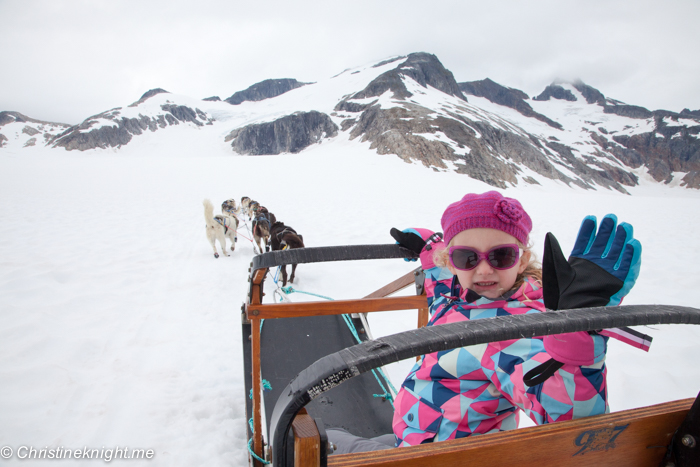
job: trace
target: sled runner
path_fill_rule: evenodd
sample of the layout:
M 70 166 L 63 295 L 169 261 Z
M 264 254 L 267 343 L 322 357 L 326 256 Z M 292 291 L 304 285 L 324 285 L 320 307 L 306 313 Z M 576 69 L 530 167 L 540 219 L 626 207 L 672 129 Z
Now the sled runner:
M 251 264 L 249 293 L 242 311 L 242 320 L 247 416 L 251 421 L 248 432 L 255 455 L 276 466 L 352 466 L 487 465 L 491 464 L 548 465 L 685 466 L 700 465 L 700 397 L 641 408 L 499 433 L 389 450 L 330 456 L 325 429 L 338 426 L 355 435 L 369 437 L 390 433 L 393 410 L 387 381 L 383 374 L 374 370 L 391 363 L 437 351 L 497 341 L 554 334 L 653 324 L 700 324 L 700 310 L 687 307 L 652 305 L 589 308 L 498 317 L 427 327 L 428 313 L 420 269 L 412 271 L 362 299 L 325 302 L 262 304 L 263 282 L 269 268 L 284 264 L 388 258 L 413 258 L 415 254 L 396 245 L 366 245 L 362 246 L 309 248 L 273 252 L 256 256 Z M 370 312 L 419 309 L 418 329 L 374 340 L 368 338 L 369 330 L 361 314 Z M 387 297 L 415 283 L 417 296 Z M 261 466 L 263 462 L 251 456 L 252 465 Z M 351 315 L 352 327 L 340 316 Z

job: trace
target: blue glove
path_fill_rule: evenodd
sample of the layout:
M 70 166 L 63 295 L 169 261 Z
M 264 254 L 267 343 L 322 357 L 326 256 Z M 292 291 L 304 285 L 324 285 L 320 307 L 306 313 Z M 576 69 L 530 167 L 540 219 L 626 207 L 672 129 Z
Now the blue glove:
M 640 271 L 642 246 L 640 242 L 633 238 L 633 227 L 626 223 L 617 224 L 617 216 L 608 213 L 602 220 L 596 235 L 596 216 L 586 216 L 582 223 L 572 252 L 567 262 L 555 237 L 549 232 L 546 237 L 543 264 L 543 290 L 545 307 L 554 310 L 601 306 L 617 306 L 629 292 L 635 283 Z

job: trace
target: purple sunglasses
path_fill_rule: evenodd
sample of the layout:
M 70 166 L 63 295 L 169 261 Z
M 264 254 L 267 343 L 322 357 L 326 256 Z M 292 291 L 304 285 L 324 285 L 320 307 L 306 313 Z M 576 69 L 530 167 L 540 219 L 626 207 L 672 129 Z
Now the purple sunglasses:
M 503 244 L 495 247 L 486 252 L 482 252 L 470 247 L 460 246 L 452 246 L 449 250 L 449 256 L 451 264 L 457 269 L 466 271 L 474 269 L 482 260 L 486 260 L 491 267 L 498 270 L 504 270 L 512 268 L 518 260 L 520 255 L 520 247 L 516 244 Z

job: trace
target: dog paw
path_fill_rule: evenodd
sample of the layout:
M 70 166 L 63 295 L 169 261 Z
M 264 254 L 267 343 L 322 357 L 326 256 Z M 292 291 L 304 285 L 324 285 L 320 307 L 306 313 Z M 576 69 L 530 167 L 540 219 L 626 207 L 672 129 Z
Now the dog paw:
M 220 258 L 219 257 L 218 253 L 214 253 L 214 257 L 216 258 Z

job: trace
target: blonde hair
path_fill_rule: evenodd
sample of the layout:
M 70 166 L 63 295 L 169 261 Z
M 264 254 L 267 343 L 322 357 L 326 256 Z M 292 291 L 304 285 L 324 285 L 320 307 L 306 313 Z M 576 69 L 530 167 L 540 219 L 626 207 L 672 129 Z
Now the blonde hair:
M 528 244 L 524 245 L 516 239 L 518 246 L 523 249 L 523 255 L 529 252 L 530 259 L 523 272 L 517 275 L 515 283 L 510 290 L 516 290 L 521 287 L 527 277 L 528 278 L 533 279 L 541 288 L 542 280 L 542 270 L 541 265 L 532 249 L 533 245 L 528 238 Z M 449 248 L 454 244 L 454 236 L 448 245 L 444 248 L 440 250 L 436 249 L 433 255 L 433 260 L 436 265 L 444 268 L 450 266 L 449 255 Z

